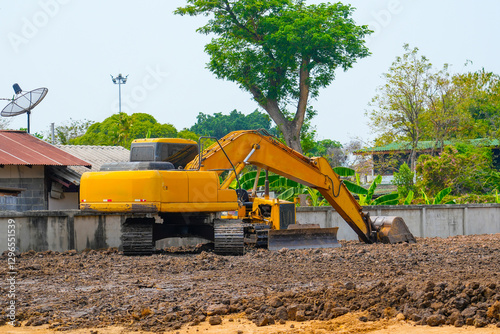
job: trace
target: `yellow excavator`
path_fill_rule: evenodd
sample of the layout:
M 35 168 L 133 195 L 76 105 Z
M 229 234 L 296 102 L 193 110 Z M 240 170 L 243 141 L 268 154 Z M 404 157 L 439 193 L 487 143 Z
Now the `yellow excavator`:
M 271 249 L 300 248 L 338 247 L 337 228 L 322 228 L 305 224 L 297 224 L 295 220 L 295 203 L 271 198 L 267 186 L 263 197 L 257 196 L 257 182 L 261 171 L 274 173 L 312 188 L 317 189 L 365 243 L 382 242 L 386 243 L 415 242 L 414 237 L 401 217 L 368 217 L 324 157 L 309 158 L 288 147 L 263 130 L 233 131 L 204 150 L 195 141 L 176 138 L 148 139 L 136 140 L 131 144 L 130 162 L 105 164 L 99 172 L 88 172 L 83 174 L 80 185 L 80 210 L 87 211 L 127 213 L 128 217 L 122 227 L 122 243 L 124 254 L 151 254 L 154 250 L 154 241 L 172 237 L 200 237 L 214 242 L 215 252 L 222 254 L 243 254 L 246 242 Z M 228 188 L 248 164 L 258 167 L 256 181 L 250 193 L 243 189 L 235 190 Z M 222 175 L 228 175 L 221 181 Z

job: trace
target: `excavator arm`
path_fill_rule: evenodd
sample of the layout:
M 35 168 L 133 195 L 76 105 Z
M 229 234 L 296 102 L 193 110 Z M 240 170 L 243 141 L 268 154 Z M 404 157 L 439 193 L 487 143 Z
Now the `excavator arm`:
M 222 138 L 201 153 L 185 167 L 186 169 L 213 170 L 220 172 L 229 168 L 234 170 L 222 184 L 221 188 L 227 188 L 231 182 L 243 169 L 247 165 L 254 165 L 307 186 L 318 190 L 347 223 L 358 235 L 360 239 L 366 243 L 372 243 L 378 240 L 387 242 L 414 241 L 413 237 L 400 217 L 378 219 L 381 223 L 377 226 L 371 220 L 368 214 L 362 213 L 362 208 L 348 190 L 339 177 L 332 169 L 326 159 L 322 157 L 309 158 L 288 147 L 269 134 L 254 130 L 235 131 Z M 398 218 L 398 226 L 391 232 L 393 218 Z

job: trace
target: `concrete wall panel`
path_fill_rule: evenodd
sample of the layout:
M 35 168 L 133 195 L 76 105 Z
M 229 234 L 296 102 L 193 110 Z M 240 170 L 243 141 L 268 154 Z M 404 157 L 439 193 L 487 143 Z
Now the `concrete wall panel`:
M 95 214 L 83 213 L 77 210 L 66 211 L 40 211 L 22 212 L 6 211 L 0 212 L 0 251 L 7 250 L 7 232 L 9 219 L 14 219 L 16 227 L 16 246 L 21 251 L 33 250 L 38 251 L 52 250 L 61 252 L 70 249 L 75 249 L 79 251 L 89 248 L 96 249 L 121 246 L 121 224 L 126 219 L 126 215 L 110 214 Z M 364 211 L 369 212 L 371 216 L 382 215 L 403 217 L 411 232 L 418 237 L 447 237 L 457 235 L 484 234 L 500 233 L 500 204 L 485 204 L 483 205 L 441 205 L 365 207 Z M 358 240 L 358 236 L 331 207 L 302 207 L 297 209 L 297 220 L 301 223 L 313 223 L 318 224 L 322 227 L 339 227 L 338 240 Z M 168 244 L 163 240 L 157 244 L 162 248 L 181 244 L 183 239 L 177 239 Z M 191 240 L 192 244 L 203 240 Z

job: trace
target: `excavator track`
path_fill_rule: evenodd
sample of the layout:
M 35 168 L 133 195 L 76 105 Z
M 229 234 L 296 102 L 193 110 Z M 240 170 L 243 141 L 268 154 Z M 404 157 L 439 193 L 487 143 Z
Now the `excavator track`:
M 214 223 L 214 250 L 216 254 L 227 255 L 244 255 L 244 226 L 240 220 L 221 220 L 217 219 Z
M 255 224 L 254 227 L 255 232 L 256 236 L 256 241 L 255 246 L 259 248 L 267 248 L 268 246 L 268 240 L 269 226 L 265 224 Z
M 122 225 L 122 242 L 123 254 L 128 256 L 139 255 L 152 255 L 154 251 L 153 234 L 153 223 L 149 219 L 129 218 Z
M 267 248 L 268 246 L 268 240 L 269 226 L 266 224 L 258 224 L 244 223 L 244 242 L 246 247 Z

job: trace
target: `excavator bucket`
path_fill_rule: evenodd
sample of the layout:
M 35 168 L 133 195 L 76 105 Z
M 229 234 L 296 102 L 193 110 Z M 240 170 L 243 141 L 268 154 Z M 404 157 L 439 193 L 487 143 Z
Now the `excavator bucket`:
M 403 218 L 394 216 L 375 216 L 371 217 L 372 223 L 374 228 L 377 233 L 377 239 L 383 243 L 387 243 L 392 244 L 405 242 L 412 243 L 416 243 L 415 238 L 404 221 Z
M 330 228 L 310 227 L 310 225 L 305 225 L 294 224 L 289 226 L 287 230 L 269 230 L 268 239 L 268 250 L 279 250 L 283 248 L 292 249 L 333 248 L 341 246 L 337 239 L 337 235 L 338 227 Z

